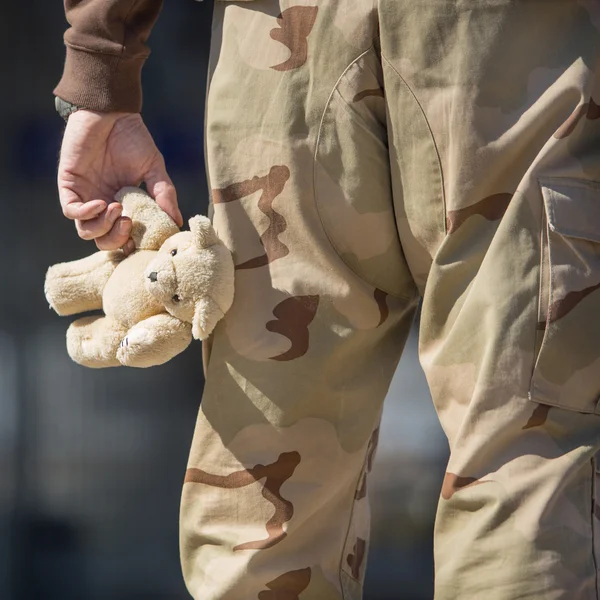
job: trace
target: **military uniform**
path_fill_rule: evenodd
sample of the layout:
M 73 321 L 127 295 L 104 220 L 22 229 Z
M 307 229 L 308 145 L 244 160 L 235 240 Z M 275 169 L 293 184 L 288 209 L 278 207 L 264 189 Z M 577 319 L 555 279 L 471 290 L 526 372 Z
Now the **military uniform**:
M 436 600 L 597 600 L 599 551 L 600 347 L 600 5 L 597 0 L 254 0 L 247 2 L 216 2 L 207 113 L 207 158 L 214 225 L 235 256 L 237 298 L 207 348 L 207 380 L 184 484 L 181 517 L 181 546 L 184 575 L 192 596 L 199 600 L 360 600 L 369 538 L 368 476 L 376 449 L 382 404 L 421 299 L 420 357 L 451 453 L 441 492 L 435 532 Z

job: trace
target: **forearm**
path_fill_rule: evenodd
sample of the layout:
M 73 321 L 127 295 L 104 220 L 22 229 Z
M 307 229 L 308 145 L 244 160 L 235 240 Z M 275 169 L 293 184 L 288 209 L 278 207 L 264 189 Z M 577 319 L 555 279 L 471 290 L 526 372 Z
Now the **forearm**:
M 139 112 L 142 104 L 141 79 L 141 69 L 150 52 L 146 43 L 162 6 L 162 0 L 64 0 L 65 10 L 70 27 L 64 36 L 67 52 L 63 77 L 55 90 L 55 94 L 81 107 L 103 112 Z

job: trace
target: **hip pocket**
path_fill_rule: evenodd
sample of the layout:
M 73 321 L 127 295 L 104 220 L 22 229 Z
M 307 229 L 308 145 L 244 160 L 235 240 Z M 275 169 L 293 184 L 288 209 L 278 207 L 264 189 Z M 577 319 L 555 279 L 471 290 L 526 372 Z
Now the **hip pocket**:
M 388 294 L 404 298 L 414 298 L 416 292 L 412 276 L 406 262 L 396 226 L 390 174 L 390 161 L 388 148 L 386 104 L 381 67 L 376 50 L 372 47 L 352 62 L 338 80 L 325 107 L 320 126 L 315 155 L 314 190 L 316 206 L 324 231 L 337 255 L 362 280 Z
M 580 412 L 600 413 L 600 183 L 581 180 L 552 178 L 540 180 L 544 205 L 545 223 L 542 233 L 539 322 L 538 327 L 538 352 L 531 383 L 530 399 L 546 404 Z

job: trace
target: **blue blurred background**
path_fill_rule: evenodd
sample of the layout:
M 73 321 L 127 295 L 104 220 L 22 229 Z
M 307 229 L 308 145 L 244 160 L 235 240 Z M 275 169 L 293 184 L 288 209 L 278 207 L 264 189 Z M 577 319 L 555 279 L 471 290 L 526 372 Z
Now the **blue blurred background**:
M 43 278 L 48 265 L 89 254 L 91 247 L 77 238 L 73 227 L 60 213 L 54 175 L 63 126 L 53 107 L 52 89 L 60 76 L 64 53 L 61 36 L 66 27 L 61 2 L 42 0 L 4 1 L 0 10 L 0 54 L 3 88 L 0 98 L 0 167 L 3 211 L 0 226 L 2 250 L 0 314 L 0 600 L 182 600 L 189 597 L 182 582 L 178 556 L 178 516 L 180 491 L 203 382 L 199 343 L 165 366 L 145 371 L 116 369 L 99 372 L 84 369 L 70 362 L 63 342 L 67 322 L 49 311 L 43 295 Z M 432 527 L 447 451 L 416 355 L 416 335 L 412 335 L 386 402 L 379 453 L 370 484 L 373 532 L 365 600 L 423 600 L 432 598 Z M 167 0 L 151 39 L 152 54 L 144 70 L 144 115 L 177 186 L 184 218 L 206 211 L 207 199 L 203 152 L 203 111 L 212 1 Z

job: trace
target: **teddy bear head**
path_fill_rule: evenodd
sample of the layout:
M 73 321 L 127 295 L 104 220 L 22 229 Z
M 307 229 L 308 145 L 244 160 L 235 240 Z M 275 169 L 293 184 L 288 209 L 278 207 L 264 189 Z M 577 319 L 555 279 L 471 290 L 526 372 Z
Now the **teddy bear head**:
M 146 288 L 150 294 L 163 304 L 169 313 L 182 321 L 192 324 L 192 334 L 197 339 L 205 339 L 230 307 L 232 294 L 229 288 L 233 279 L 233 261 L 229 250 L 217 236 L 210 222 L 206 217 L 196 216 L 189 220 L 190 230 L 176 233 L 164 241 L 157 254 L 147 266 L 144 274 Z

